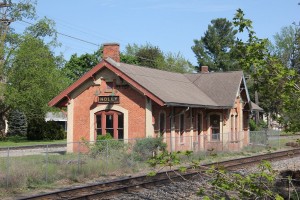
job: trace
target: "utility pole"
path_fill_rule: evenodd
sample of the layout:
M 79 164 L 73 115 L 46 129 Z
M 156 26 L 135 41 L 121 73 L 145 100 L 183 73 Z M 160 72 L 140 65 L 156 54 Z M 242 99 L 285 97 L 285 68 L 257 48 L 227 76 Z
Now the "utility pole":
M 5 45 L 5 41 L 9 26 L 12 21 L 12 20 L 7 18 L 7 16 L 9 9 L 11 5 L 11 0 L 3 0 L 1 1 L 0 2 L 0 50 L 0 137 L 4 137 L 5 136 L 6 126 L 6 118 L 5 113 L 7 112 L 8 108 L 3 102 L 4 102 L 4 96 L 3 94 L 6 82 L 6 78 L 4 73 L 5 57 L 5 51 L 4 49 Z
M 4 1 L 0 1 L 0 15 L 1 13 L 0 22 L 0 43 L 0 81 L 2 82 L 6 81 L 5 80 L 3 72 L 5 58 L 4 60 L 5 53 L 4 50 L 5 41 L 8 29 L 9 26 L 12 21 L 11 19 L 7 19 L 7 7 L 8 9 L 11 5 L 11 0 L 7 1 L 8 0 L 2 0 Z

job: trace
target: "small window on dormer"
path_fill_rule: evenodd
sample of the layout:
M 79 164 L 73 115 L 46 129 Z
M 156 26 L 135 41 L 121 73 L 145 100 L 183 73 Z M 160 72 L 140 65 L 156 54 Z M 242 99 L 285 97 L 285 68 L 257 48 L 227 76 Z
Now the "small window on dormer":
M 112 92 L 113 91 L 114 83 L 112 82 L 106 82 L 106 88 L 105 92 Z

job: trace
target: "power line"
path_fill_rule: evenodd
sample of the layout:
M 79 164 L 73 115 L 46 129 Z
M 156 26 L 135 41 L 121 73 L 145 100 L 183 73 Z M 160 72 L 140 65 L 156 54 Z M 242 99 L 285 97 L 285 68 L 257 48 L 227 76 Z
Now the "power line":
M 60 35 L 73 39 L 89 44 L 99 47 L 102 45 L 100 45 L 86 40 L 76 37 L 66 34 L 59 32 L 56 33 L 59 35 Z M 150 61 L 155 62 L 156 62 L 156 61 L 152 59 L 146 58 L 139 56 L 134 55 L 137 57 L 141 59 Z M 19 20 L 22 22 L 30 25 L 34 25 L 33 23 L 22 20 Z M 171 67 L 175 67 L 177 65 L 171 64 L 166 64 Z
M 76 37 L 66 34 L 59 32 L 56 33 L 59 35 L 60 35 L 73 39 L 89 44 L 99 47 L 102 45 L 100 45 L 86 40 Z M 21 22 L 32 25 L 34 25 L 33 23 L 22 20 L 21 21 Z

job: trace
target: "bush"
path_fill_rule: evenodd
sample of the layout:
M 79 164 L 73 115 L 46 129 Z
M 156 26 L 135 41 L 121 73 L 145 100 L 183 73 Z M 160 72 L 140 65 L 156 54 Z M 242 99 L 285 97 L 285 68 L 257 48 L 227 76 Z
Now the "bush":
M 133 148 L 133 153 L 135 154 L 135 158 L 138 160 L 147 160 L 154 155 L 153 154 L 153 153 L 157 153 L 158 150 L 163 151 L 165 151 L 167 146 L 167 144 L 163 142 L 163 138 L 161 137 L 157 137 L 159 138 L 146 138 L 137 140 Z
M 54 121 L 50 121 L 46 122 L 47 126 L 46 126 L 47 128 L 45 132 L 45 139 L 54 140 L 58 140 L 67 138 L 66 137 L 66 133 L 62 127 L 62 126 L 57 123 Z
M 30 140 L 43 140 L 45 137 L 45 132 L 47 125 L 47 124 L 44 119 L 31 119 L 28 124 L 27 139 Z
M 249 123 L 250 129 L 250 131 L 259 131 L 263 130 L 267 128 L 267 123 L 265 121 L 261 120 L 258 122 L 258 126 L 253 119 L 250 119 Z
M 90 153 L 92 157 L 96 157 L 99 154 L 106 153 L 110 153 L 115 150 L 118 150 L 123 149 L 124 145 L 125 146 L 123 141 L 120 141 L 113 138 L 110 134 L 111 133 L 106 133 L 106 135 L 98 135 L 97 137 L 97 141 L 92 145 L 90 145 L 90 149 L 91 149 Z
M 53 121 L 49 121 L 47 122 L 43 119 L 34 119 L 30 121 L 28 125 L 28 129 L 27 136 L 28 140 L 42 140 L 46 139 L 47 140 L 57 140 L 64 139 L 66 138 L 66 134 L 64 130 L 60 125 Z

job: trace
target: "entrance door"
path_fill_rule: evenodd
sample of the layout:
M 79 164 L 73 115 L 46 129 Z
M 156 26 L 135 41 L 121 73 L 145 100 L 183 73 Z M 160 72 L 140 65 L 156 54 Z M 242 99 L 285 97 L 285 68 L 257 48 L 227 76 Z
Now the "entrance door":
M 210 118 L 211 133 L 213 141 L 214 140 L 220 140 L 220 116 L 218 115 L 211 115 Z
M 124 118 L 123 113 L 115 111 L 110 110 L 108 111 L 101 111 L 95 114 L 95 124 L 96 130 L 97 135 L 103 135 L 110 134 L 113 138 L 118 139 L 123 139 L 124 137 Z

